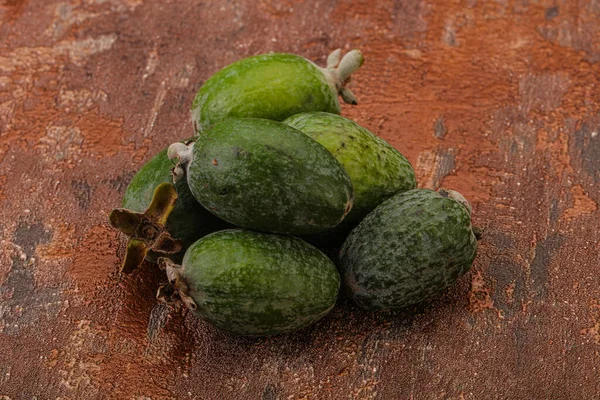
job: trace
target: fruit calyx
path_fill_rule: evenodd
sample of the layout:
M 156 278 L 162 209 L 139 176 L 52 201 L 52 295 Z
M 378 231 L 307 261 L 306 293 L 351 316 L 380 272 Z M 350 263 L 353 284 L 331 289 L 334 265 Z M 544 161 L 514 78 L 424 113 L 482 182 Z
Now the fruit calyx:
M 177 306 L 177 307 L 182 303 L 191 310 L 196 310 L 197 306 L 193 299 L 188 294 L 188 285 L 182 277 L 181 272 L 183 268 L 181 265 L 176 264 L 171 260 L 162 256 L 158 261 L 159 267 L 166 272 L 168 283 L 160 286 L 156 296 L 160 301 Z
M 180 181 L 184 176 L 188 166 L 191 162 L 193 157 L 193 149 L 195 142 L 191 142 L 185 143 L 177 142 L 170 145 L 167 151 L 167 156 L 172 162 L 176 162 L 174 167 L 172 170 L 173 182 L 176 183 Z
M 151 203 L 143 213 L 134 212 L 123 208 L 113 209 L 109 217 L 110 225 L 129 237 L 126 253 L 120 272 L 128 274 L 141 265 L 147 254 L 151 251 L 166 254 L 175 254 L 182 249 L 181 241 L 172 237 L 165 229 L 166 222 L 176 203 L 177 193 L 173 185 L 169 183 L 161 183 L 155 190 Z
M 354 105 L 358 104 L 355 96 L 350 89 L 345 86 L 351 81 L 351 75 L 362 66 L 364 62 L 364 58 L 361 52 L 356 49 L 352 50 L 341 57 L 341 49 L 336 49 L 328 56 L 326 68 L 321 68 L 326 77 L 329 84 L 342 98 L 346 103 Z

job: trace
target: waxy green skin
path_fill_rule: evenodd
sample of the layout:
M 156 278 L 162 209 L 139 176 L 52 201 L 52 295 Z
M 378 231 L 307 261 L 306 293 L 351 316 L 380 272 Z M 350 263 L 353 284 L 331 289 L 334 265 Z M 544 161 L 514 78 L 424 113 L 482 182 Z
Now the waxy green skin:
M 397 193 L 416 188 L 416 180 L 413 168 L 408 160 L 399 152 L 385 141 L 349 119 L 334 114 L 323 112 L 310 112 L 291 116 L 282 122 L 301 131 L 325 147 L 343 166 L 352 180 L 354 195 L 353 207 L 342 223 L 331 232 L 321 234 L 343 237 L 369 213 L 385 200 Z
M 301 132 L 279 122 L 262 119 L 229 119 L 217 124 L 198 138 L 193 148 L 193 158 L 187 169 L 187 178 L 190 189 L 198 201 L 217 216 L 238 226 L 274 233 L 301 234 L 320 232 L 331 228 L 340 223 L 351 207 L 353 194 L 351 181 L 345 170 L 325 148 Z
M 199 134 L 212 125 L 229 117 L 250 118 L 263 118 L 280 121 L 294 114 L 309 111 L 324 111 L 340 114 L 340 108 L 337 91 L 333 88 L 320 68 L 310 61 L 297 55 L 281 53 L 270 53 L 251 57 L 232 63 L 209 78 L 199 90 L 194 100 L 192 108 L 192 119 L 196 133 Z
M 340 285 L 340 278 L 334 264 L 316 248 L 301 240 L 293 237 L 242 230 L 226 230 L 211 234 L 194 243 L 185 254 L 181 275 L 188 287 L 187 295 L 191 296 L 197 307 L 195 311 L 201 318 L 226 331 L 242 335 L 259 336 L 285 333 L 310 325 L 328 313 L 335 304 Z
M 174 185 L 178 195 L 174 209 L 169 216 L 166 226 L 167 231 L 175 238 L 182 240 L 184 249 L 203 236 L 218 230 L 231 227 L 230 225 L 216 217 L 199 204 L 190 191 L 186 181 L 182 180 Z M 123 208 L 138 212 L 144 212 L 151 202 L 156 187 L 163 182 L 173 182 L 171 171 L 173 165 L 167 156 L 167 148 L 157 154 L 142 167 L 131 180 L 125 192 L 122 203 Z M 179 258 L 183 255 L 182 251 Z
M 339 261 L 340 271 L 346 291 L 359 307 L 370 310 L 386 310 L 400 308 L 429 299 L 456 280 L 469 270 L 476 254 L 477 242 L 472 230 L 469 211 L 460 203 L 431 190 L 415 189 L 394 196 L 383 203 L 372 212 L 350 233 L 340 252 Z

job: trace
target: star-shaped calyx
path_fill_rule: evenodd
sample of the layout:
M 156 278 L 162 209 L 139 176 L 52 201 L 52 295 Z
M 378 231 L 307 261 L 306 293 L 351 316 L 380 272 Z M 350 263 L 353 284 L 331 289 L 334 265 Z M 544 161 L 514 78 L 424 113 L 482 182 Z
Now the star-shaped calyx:
M 155 190 L 151 203 L 143 213 L 134 212 L 123 208 L 113 209 L 109 217 L 110 224 L 115 228 L 129 237 L 125 258 L 121 267 L 121 273 L 130 273 L 141 264 L 150 251 L 166 254 L 174 254 L 182 250 L 182 242 L 174 238 L 166 231 L 165 226 L 168 218 L 175 206 L 177 199 L 177 193 L 173 185 L 169 183 L 161 183 Z

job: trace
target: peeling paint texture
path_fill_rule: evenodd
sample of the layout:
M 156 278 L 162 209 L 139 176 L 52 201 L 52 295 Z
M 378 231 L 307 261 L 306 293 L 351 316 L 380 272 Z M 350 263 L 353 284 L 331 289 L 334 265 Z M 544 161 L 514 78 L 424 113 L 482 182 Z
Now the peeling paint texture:
M 463 399 L 600 399 L 600 0 L 505 0 L 258 1 L 127 0 L 0 0 L 0 399 Z M 296 334 L 259 339 L 234 338 L 199 321 L 193 314 L 158 304 L 153 295 L 166 278 L 149 263 L 125 278 L 117 275 L 126 240 L 108 226 L 108 212 L 119 204 L 128 181 L 144 162 L 170 143 L 191 136 L 190 106 L 197 89 L 212 73 L 240 58 L 271 51 L 294 52 L 325 66 L 327 54 L 338 48 L 361 48 L 366 62 L 349 83 L 360 105 L 342 107 L 342 113 L 388 141 L 413 163 L 420 187 L 456 189 L 472 202 L 474 224 L 485 229 L 473 269 L 432 302 L 393 313 L 363 313 L 342 299 L 329 316 Z

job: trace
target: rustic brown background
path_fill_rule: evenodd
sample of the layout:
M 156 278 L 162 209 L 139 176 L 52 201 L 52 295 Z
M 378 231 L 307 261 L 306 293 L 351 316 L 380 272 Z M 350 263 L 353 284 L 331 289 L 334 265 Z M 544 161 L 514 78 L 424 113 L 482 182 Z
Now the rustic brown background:
M 600 399 L 600 211 L 600 0 L 411 0 L 353 1 L 229 0 L 200 2 L 191 0 L 0 0 L 0 399 L 559 399 Z M 406 155 L 414 165 L 421 186 L 456 188 L 473 202 L 475 223 L 487 229 L 472 271 L 433 303 L 395 314 L 368 314 L 342 304 L 315 326 L 294 335 L 254 340 L 233 338 L 199 322 L 193 315 L 161 306 L 152 297 L 163 278 L 149 265 L 124 279 L 115 274 L 123 254 L 124 238 L 108 227 L 107 214 L 118 202 L 135 170 L 165 145 L 191 134 L 188 108 L 197 88 L 210 75 L 233 60 L 272 50 L 298 53 L 323 65 L 330 50 L 360 48 L 367 59 L 351 85 L 361 103 L 342 112 L 386 139 Z

